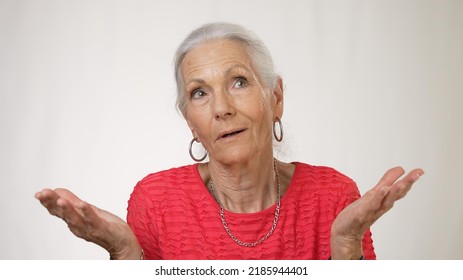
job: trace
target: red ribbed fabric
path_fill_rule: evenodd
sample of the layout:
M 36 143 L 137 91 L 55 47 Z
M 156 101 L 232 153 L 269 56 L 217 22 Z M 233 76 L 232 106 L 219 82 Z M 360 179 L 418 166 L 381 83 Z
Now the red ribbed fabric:
M 144 251 L 146 259 L 328 259 L 330 255 L 330 227 L 335 217 L 342 209 L 361 196 L 354 181 L 331 168 L 313 166 L 302 163 L 296 163 L 296 170 L 286 193 L 282 198 L 278 224 L 271 237 L 258 246 L 250 248 L 241 246 L 234 242 L 226 232 L 220 218 L 218 205 L 202 181 L 196 164 L 190 165 L 150 174 L 137 184 L 129 200 L 127 220 Z M 233 213 L 225 210 L 225 217 L 229 227 L 237 238 L 246 242 L 254 242 L 266 234 L 272 226 L 276 204 L 271 207 L 256 213 Z M 376 259 L 370 231 L 367 231 L 363 241 L 363 251 L 365 259 Z

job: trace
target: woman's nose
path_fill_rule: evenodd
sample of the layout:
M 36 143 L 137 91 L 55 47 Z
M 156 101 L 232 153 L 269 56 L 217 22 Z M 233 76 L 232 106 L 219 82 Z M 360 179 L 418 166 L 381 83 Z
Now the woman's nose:
M 219 92 L 216 92 L 213 97 L 213 102 L 212 102 L 214 118 L 218 120 L 232 116 L 235 114 L 232 97 L 229 94 L 226 90 L 223 90 Z

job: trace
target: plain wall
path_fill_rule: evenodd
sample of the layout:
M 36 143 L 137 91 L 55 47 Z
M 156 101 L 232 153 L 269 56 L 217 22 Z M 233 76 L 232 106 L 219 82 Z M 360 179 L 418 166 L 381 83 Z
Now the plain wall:
M 463 150 L 463 1 L 438 0 L 340 1 L 242 1 L 189 0 L 149 1 L 36 1 L 0 0 L 0 259 L 108 259 L 107 253 L 95 245 L 74 237 L 63 221 L 51 216 L 34 197 L 34 193 L 43 188 L 68 187 L 85 200 L 125 218 L 128 198 L 135 184 L 147 174 L 172 167 L 192 163 L 187 151 L 191 133 L 174 106 L 175 96 L 172 61 L 176 47 L 193 28 L 210 21 L 228 21 L 241 24 L 255 32 L 268 45 L 285 85 L 284 142 L 280 159 L 332 166 L 355 180 L 362 194 L 373 187 L 387 169 L 400 164 L 407 170 L 421 166 L 426 173 L 403 200 L 372 227 L 378 259 L 463 259 L 463 191 L 461 181 Z

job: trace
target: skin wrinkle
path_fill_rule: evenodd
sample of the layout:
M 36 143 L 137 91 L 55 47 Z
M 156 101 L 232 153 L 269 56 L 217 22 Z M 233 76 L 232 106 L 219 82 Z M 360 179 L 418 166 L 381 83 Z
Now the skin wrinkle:
M 211 160 L 207 166 L 199 169 L 205 184 L 209 184 L 211 176 L 213 177 L 217 195 L 226 209 L 235 212 L 256 212 L 272 206 L 276 200 L 276 184 L 273 163 L 272 129 L 275 115 L 281 118 L 282 110 L 282 92 L 278 92 L 279 98 L 267 88 L 263 87 L 244 46 L 240 43 L 228 40 L 216 40 L 201 44 L 189 52 L 185 57 L 181 66 L 182 80 L 186 81 L 184 94 L 187 100 L 186 119 L 193 135 L 202 143 L 208 152 Z M 227 131 L 234 131 L 238 129 L 246 129 L 229 143 L 227 139 L 218 139 L 219 135 Z M 236 78 L 242 76 L 249 82 L 243 86 L 235 87 Z M 192 99 L 191 92 L 201 89 L 204 95 Z M 276 96 L 279 100 L 277 104 Z
M 257 69 L 263 70 L 268 77 L 268 73 L 264 70 L 266 70 L 261 64 L 260 69 L 252 59 L 253 55 L 250 54 L 254 52 L 250 46 L 241 41 L 229 38 L 231 39 L 215 39 L 208 41 L 202 43 L 195 47 L 198 47 L 203 44 L 206 44 L 210 42 L 219 41 L 225 41 L 234 42 L 241 45 L 251 59 L 250 58 L 250 62 L 249 69 L 256 69 L 255 73 L 258 73 Z M 256 80 L 262 88 L 270 89 L 270 87 L 274 87 L 278 86 L 276 82 L 281 77 L 272 77 L 272 86 L 269 81 L 267 82 L 262 82 L 266 79 L 260 75 L 254 75 Z M 185 83 L 182 71 L 183 65 L 185 58 L 188 53 L 183 56 L 183 57 L 179 66 L 179 72 L 181 73 L 178 77 L 180 83 L 178 85 L 181 92 L 185 92 L 185 84 L 189 83 Z M 187 104 L 188 95 L 182 94 L 178 104 L 180 110 L 185 118 L 187 110 Z M 269 95 L 264 95 L 265 98 Z
M 228 70 L 226 71 L 224 76 L 228 76 L 232 75 L 235 71 L 237 76 L 247 76 L 252 75 L 255 80 L 256 78 L 252 73 L 252 72 L 248 70 L 246 66 L 239 63 L 236 63 L 236 64 L 229 66 Z M 188 97 L 194 87 L 196 87 L 196 83 L 201 85 L 202 84 L 206 84 L 205 80 L 201 78 L 195 78 L 187 82 L 186 89 L 186 93 L 184 94 Z M 247 82 L 250 83 L 248 84 L 252 83 L 252 80 Z M 227 64 L 223 65 L 224 66 Z

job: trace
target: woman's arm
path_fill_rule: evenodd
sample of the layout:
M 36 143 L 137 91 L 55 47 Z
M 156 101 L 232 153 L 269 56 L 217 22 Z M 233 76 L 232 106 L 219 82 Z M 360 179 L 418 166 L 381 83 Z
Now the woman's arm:
M 82 200 L 67 189 L 59 188 L 54 190 L 46 189 L 36 193 L 35 196 L 41 203 L 44 207 L 48 209 L 49 213 L 64 220 L 73 234 L 90 242 L 92 242 L 102 247 L 109 252 L 111 259 L 138 259 L 142 258 L 142 251 L 135 236 L 126 222 L 110 212 L 100 209 Z
M 332 259 L 359 259 L 363 256 L 362 249 L 362 240 L 365 233 L 381 216 L 391 209 L 396 201 L 404 197 L 414 184 L 425 172 L 421 169 L 414 169 L 403 178 L 398 180 L 405 172 L 402 167 L 395 167 L 386 172 L 376 186 L 371 189 L 360 198 L 341 211 L 332 224 L 330 242 Z

